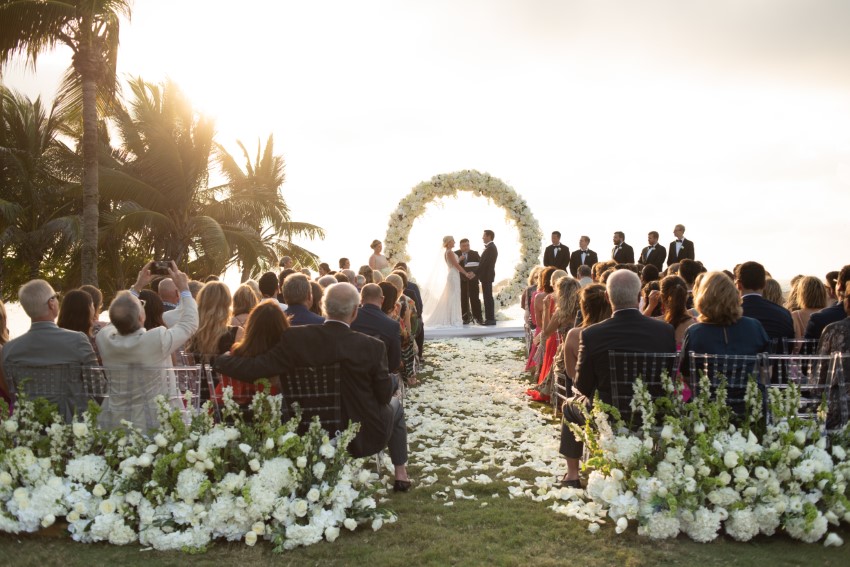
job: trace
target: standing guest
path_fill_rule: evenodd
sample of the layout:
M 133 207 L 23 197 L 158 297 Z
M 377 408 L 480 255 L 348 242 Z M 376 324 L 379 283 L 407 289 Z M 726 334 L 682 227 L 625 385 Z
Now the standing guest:
M 391 271 L 390 265 L 388 259 L 382 254 L 383 246 L 379 240 L 372 240 L 374 241 L 369 245 L 373 252 L 369 259 L 368 264 L 373 270 L 377 270 L 381 272 L 385 275 L 389 274 Z
M 591 284 L 581 289 L 579 296 L 580 309 L 579 313 L 578 324 L 569 330 L 565 339 L 564 358 L 564 366 L 567 374 L 568 398 L 572 395 L 572 387 L 576 374 L 576 367 L 578 359 L 578 352 L 582 330 L 610 318 L 612 313 L 605 286 L 600 284 Z
M 266 299 L 256 305 L 250 314 L 244 326 L 245 331 L 242 339 L 234 344 L 230 354 L 236 357 L 249 357 L 258 356 L 267 352 L 279 343 L 284 334 L 290 327 L 289 320 L 279 308 L 276 300 Z M 231 387 L 233 400 L 245 410 L 250 406 L 255 393 L 263 390 L 263 386 L 241 381 L 222 375 L 219 383 L 216 387 L 216 398 L 220 399 L 224 387 Z M 273 395 L 279 392 L 279 376 L 267 376 L 272 385 L 271 394 Z
M 758 320 L 762 325 L 769 338 L 780 344 L 783 338 L 795 339 L 793 320 L 788 310 L 763 298 L 766 276 L 764 267 L 757 262 L 749 261 L 737 266 L 735 284 L 742 297 L 743 315 Z
M 391 318 L 382 311 L 384 299 L 384 294 L 381 287 L 376 284 L 366 284 L 361 291 L 361 305 L 354 320 L 351 325 L 351 329 L 379 339 L 385 344 L 387 355 L 387 367 L 390 374 L 395 374 L 399 372 L 401 365 L 401 329 L 399 323 Z
M 2 352 L 3 347 L 9 340 L 9 332 L 7 326 L 7 314 L 2 300 L 0 300 L 0 396 L 10 407 L 12 402 L 8 386 L 5 381 L 5 377 L 3 370 L 2 359 L 3 361 Z
M 156 327 L 168 327 L 164 317 L 165 310 L 164 305 L 159 295 L 148 289 L 144 289 L 139 293 L 138 297 L 142 304 L 145 314 L 144 329 L 150 330 Z
M 104 327 L 109 323 L 100 320 L 100 316 L 103 309 L 103 295 L 100 289 L 91 285 L 82 285 L 79 289 L 86 292 L 92 297 L 95 313 L 92 329 L 92 336 L 94 336 Z
M 685 226 L 681 224 L 677 224 L 674 228 L 673 233 L 676 239 L 670 243 L 667 260 L 668 268 L 673 264 L 680 262 L 684 259 L 695 260 L 694 243 L 684 237 Z
M 293 259 L 289 256 L 284 256 L 280 260 L 279 265 L 283 270 L 294 269 L 294 264 Z
M 309 279 L 302 274 L 295 273 L 288 276 L 284 282 L 283 287 L 283 292 L 284 300 L 288 307 L 286 313 L 290 318 L 290 325 L 295 326 L 324 323 L 324 318 L 312 312 L 311 308 L 313 304 L 312 289 Z
M 818 350 L 819 354 L 850 353 L 850 294 L 846 294 L 842 305 L 847 316 L 843 319 L 829 324 L 825 328 L 819 341 Z
M 527 281 L 527 285 L 521 297 L 521 306 L 524 311 L 524 324 L 526 351 L 526 359 L 531 355 L 532 342 L 534 338 L 536 325 L 533 320 L 532 313 L 533 313 L 532 300 L 533 296 L 537 289 L 537 282 L 540 271 L 544 268 L 541 266 L 535 266 L 530 273 Z
M 542 349 L 539 337 L 543 330 L 543 314 L 545 306 L 545 298 L 554 291 L 552 280 L 556 268 L 550 266 L 543 269 L 539 274 L 536 291 L 534 293 L 531 300 L 531 321 L 532 325 L 535 330 L 530 351 L 525 370 L 531 370 L 537 367 L 541 358 L 537 353 L 538 349 Z
M 625 236 L 623 231 L 616 231 L 613 236 L 613 246 L 611 259 L 618 264 L 634 264 L 634 251 L 632 247 L 625 242 Z
M 577 270 L 579 266 L 584 265 L 592 267 L 599 261 L 596 253 L 588 248 L 590 240 L 589 236 L 581 236 L 579 243 L 580 248 L 571 254 L 569 266 L 570 272 L 573 277 L 577 277 Z
M 340 364 L 342 417 L 344 423 L 351 421 L 362 425 L 349 447 L 349 452 L 357 458 L 373 455 L 388 446 L 395 469 L 394 491 L 408 491 L 411 485 L 406 469 L 407 453 L 407 434 L 403 410 L 398 399 L 393 397 L 392 383 L 387 370 L 387 358 L 384 344 L 379 340 L 351 330 L 350 326 L 357 314 L 360 298 L 355 287 L 348 284 L 329 286 L 324 297 L 324 309 L 327 319 L 323 325 L 311 325 L 289 329 L 281 340 L 273 349 L 262 355 L 250 358 L 225 355 L 216 360 L 216 369 L 238 379 L 252 380 L 304 366 L 313 367 Z
M 81 380 L 81 366 L 97 364 L 97 358 L 89 339 L 84 333 L 60 328 L 55 324 L 60 308 L 57 294 L 45 280 L 32 280 L 20 287 L 18 294 L 19 302 L 32 322 L 30 329 L 24 334 L 7 342 L 2 349 L 2 362 L 6 381 L 10 384 L 27 377 L 23 375 L 16 375 L 15 366 L 39 366 L 70 365 L 71 379 Z M 68 422 L 75 412 L 86 411 L 86 401 L 80 392 L 73 391 L 70 382 L 67 390 L 63 393 L 44 397 L 58 406 L 59 412 Z
M 578 268 L 577 272 L 577 276 L 579 283 L 581 287 L 585 287 L 595 282 L 591 276 L 592 272 L 592 268 L 585 265 L 583 265 Z
M 237 289 L 233 297 L 233 316 L 229 324 L 233 326 L 244 327 L 247 322 L 250 313 L 259 302 L 257 297 L 250 286 L 242 283 Z
M 320 277 L 324 276 L 330 273 L 330 268 L 328 264 L 323 262 L 319 264 L 318 268 L 318 272 L 319 276 Z
M 321 304 L 322 298 L 324 294 L 324 288 L 317 282 L 311 280 L 311 291 L 313 299 L 313 302 L 310 308 L 310 311 L 315 314 L 321 316 Z
M 664 261 L 667 255 L 667 251 L 665 247 L 658 243 L 659 235 L 658 231 L 650 231 L 648 234 L 648 246 L 644 247 L 639 258 L 638 263 L 645 266 L 650 265 L 655 266 L 659 273 L 663 268 Z
M 489 230 L 484 230 L 482 238 L 484 245 L 484 249 L 481 255 L 481 260 L 477 271 L 478 279 L 481 284 L 485 316 L 484 325 L 491 326 L 496 325 L 495 314 L 495 307 L 492 288 L 495 277 L 495 266 L 498 256 L 498 251 L 493 241 L 495 236 L 494 231 Z
M 342 257 L 344 258 L 340 258 L 339 262 L 338 262 L 340 271 L 341 270 L 346 269 L 350 269 L 350 262 L 348 258 Z
M 811 276 L 807 276 L 799 280 L 795 286 L 796 292 L 796 301 L 799 306 L 797 310 L 791 312 L 794 325 L 795 333 L 796 338 L 802 338 L 811 315 L 825 308 L 827 303 L 827 298 L 826 289 L 818 278 Z
M 274 299 L 279 301 L 280 307 L 284 312 L 288 306 L 278 300 L 280 290 L 279 287 L 279 281 L 277 275 L 273 272 L 266 272 L 259 278 L 258 285 L 263 299 Z
M 483 319 L 477 274 L 480 261 L 480 257 L 477 251 L 471 250 L 469 240 L 464 238 L 460 240 L 460 249 L 455 251 L 460 265 L 465 271 L 476 275 L 471 279 L 459 273 L 461 297 L 461 311 L 464 324 L 472 323 L 483 324 Z
M 338 283 L 335 275 L 329 275 L 322 276 L 317 282 L 324 290 L 329 286 Z
M 174 281 L 170 278 L 164 278 L 160 282 L 156 290 L 162 300 L 165 312 L 176 309 L 179 302 L 179 292 Z
M 244 333 L 243 328 L 229 324 L 232 318 L 232 300 L 230 291 L 226 284 L 220 281 L 207 283 L 199 294 L 197 305 L 199 325 L 186 349 L 195 355 L 195 359 L 210 362 L 218 355 L 228 352 L 236 341 L 242 338 Z
M 677 350 L 680 350 L 687 329 L 696 322 L 687 307 L 688 287 L 684 279 L 678 276 L 666 276 L 660 283 L 660 290 L 652 292 L 649 297 L 649 304 L 647 309 L 651 310 L 653 306 L 660 305 L 662 314 L 658 318 L 663 320 L 674 328 Z
M 765 282 L 765 286 L 763 294 L 764 299 L 770 302 L 784 307 L 784 303 L 783 292 L 780 284 L 775 279 L 768 277 Z
M 594 396 L 598 392 L 601 402 L 612 404 L 609 365 L 609 351 L 662 353 L 675 351 L 674 329 L 667 323 L 643 316 L 637 309 L 640 290 L 640 278 L 629 270 L 618 270 L 609 277 L 607 288 L 608 297 L 613 311 L 612 318 L 583 330 L 580 339 L 579 352 L 574 389 L 578 393 L 564 403 L 560 451 L 567 459 L 567 472 L 562 480 L 562 486 L 580 488 L 579 476 L 579 462 L 583 449 L 582 445 L 575 437 L 568 425 L 572 423 L 582 426 L 585 422 L 585 412 L 591 409 Z
M 566 270 L 570 259 L 570 252 L 567 246 L 561 244 L 561 233 L 558 231 L 553 231 L 551 235 L 551 242 L 553 243 L 545 248 L 543 262 L 544 267 L 554 266 L 558 269 Z
M 682 346 L 682 374 L 690 377 L 690 367 L 689 356 L 690 352 L 709 354 L 742 355 L 750 356 L 769 351 L 770 339 L 761 323 L 757 320 L 743 315 L 742 301 L 735 284 L 722 272 L 709 272 L 701 279 L 695 300 L 696 308 L 699 312 L 698 323 L 689 327 L 685 333 Z M 745 272 L 749 276 L 749 267 Z
M 834 295 L 840 300 L 836 304 L 825 308 L 811 315 L 804 334 L 804 337 L 808 339 L 819 339 L 824 328 L 830 323 L 842 320 L 846 317 L 843 306 L 843 302 L 844 298 L 847 293 L 847 283 L 850 278 L 850 265 L 845 265 L 840 271 L 836 280 L 834 288 Z

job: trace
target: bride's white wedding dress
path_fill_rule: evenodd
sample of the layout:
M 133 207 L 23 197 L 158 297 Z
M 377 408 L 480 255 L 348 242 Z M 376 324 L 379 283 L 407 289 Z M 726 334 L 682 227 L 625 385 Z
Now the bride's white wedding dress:
M 437 269 L 429 278 L 429 282 L 423 293 L 423 319 L 425 326 L 430 328 L 441 327 L 463 327 L 460 294 L 460 279 L 461 275 L 450 260 L 449 254 L 455 255 L 451 250 L 445 249 L 442 264 L 444 269 Z

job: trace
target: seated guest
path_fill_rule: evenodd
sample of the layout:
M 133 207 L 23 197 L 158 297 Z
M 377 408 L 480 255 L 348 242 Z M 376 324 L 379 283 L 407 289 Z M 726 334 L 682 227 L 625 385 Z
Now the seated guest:
M 764 267 L 756 262 L 749 261 L 738 266 L 736 270 L 736 285 L 742 297 L 743 316 L 758 320 L 771 340 L 780 342 L 784 338 L 795 339 L 793 320 L 789 311 L 781 306 L 764 299 L 762 295 L 765 287 L 766 275 Z
M 799 298 L 798 300 L 799 286 L 799 282 L 805 277 L 799 273 L 790 280 L 790 291 L 783 305 L 792 313 L 800 309 Z
M 811 339 L 819 339 L 824 328 L 830 323 L 842 320 L 846 317 L 843 306 L 843 302 L 847 289 L 847 283 L 850 278 L 850 265 L 846 265 L 840 271 L 836 280 L 834 288 L 838 302 L 834 305 L 823 309 L 811 315 L 804 334 L 804 338 Z
M 609 277 L 606 291 L 613 311 L 612 318 L 585 329 L 581 333 L 574 388 L 576 395 L 565 401 L 560 451 L 567 459 L 567 472 L 562 481 L 562 486 L 579 488 L 579 461 L 583 448 L 570 429 L 568 423 L 583 425 L 585 421 L 583 409 L 590 409 L 596 392 L 604 403 L 612 404 L 609 368 L 609 351 L 662 353 L 676 351 L 674 328 L 665 322 L 643 316 L 638 309 L 638 302 L 641 286 L 639 277 L 629 270 L 618 270 Z
M 322 286 L 318 283 L 314 281 L 311 281 L 312 303 L 310 311 L 315 314 L 321 316 L 321 302 L 324 294 L 324 290 Z
M 308 268 L 302 268 L 300 271 L 301 274 L 303 274 L 308 277 L 308 279 L 312 278 L 312 273 L 310 269 Z
M 163 302 L 159 295 L 151 290 L 145 289 L 139 292 L 138 298 L 142 303 L 145 313 L 144 329 L 149 330 L 161 326 L 168 327 L 164 319 L 165 310 Z
M 695 301 L 696 308 L 699 313 L 698 322 L 686 330 L 682 346 L 682 374 L 690 377 L 690 368 L 689 353 L 693 352 L 705 354 L 752 355 L 768 351 L 770 339 L 761 323 L 754 318 L 743 316 L 742 301 L 734 283 L 722 272 L 708 272 L 700 283 Z
M 401 306 L 398 301 L 399 294 L 398 291 L 394 285 L 385 281 L 378 284 L 377 285 L 382 289 L 383 299 L 381 307 L 382 312 L 401 325 L 400 318 L 400 310 Z
M 243 337 L 244 331 L 241 327 L 230 325 L 232 314 L 232 298 L 228 286 L 221 281 L 207 283 L 199 294 L 197 302 L 198 318 L 198 327 L 192 338 L 186 346 L 186 350 L 194 354 L 196 363 L 209 362 L 217 356 L 229 351 L 235 342 Z
M 32 322 L 30 329 L 24 334 L 7 342 L 2 349 L 2 361 L 6 382 L 10 387 L 14 380 L 27 378 L 16 374 L 15 366 L 29 366 L 38 367 L 58 365 L 69 365 L 70 376 L 63 376 L 62 379 L 73 380 L 78 384 L 81 379 L 81 366 L 97 365 L 97 358 L 88 336 L 81 332 L 59 328 L 55 322 L 60 310 L 59 301 L 55 292 L 45 280 L 30 280 L 19 289 L 18 299 L 22 307 Z M 66 420 L 70 420 L 74 413 L 85 411 L 87 402 L 81 391 L 74 388 L 70 382 L 66 392 L 45 398 L 58 406 L 59 412 Z
M 780 284 L 775 279 L 768 277 L 765 281 L 765 286 L 762 297 L 766 300 L 777 305 L 784 306 L 783 291 Z
M 351 283 L 351 281 L 345 273 L 341 272 L 336 272 L 338 273 L 334 274 L 334 278 L 335 278 L 337 283 Z
M 384 279 L 383 274 L 379 271 L 373 271 L 373 278 L 372 283 L 380 283 L 384 281 Z
M 190 280 L 188 284 L 189 290 L 193 298 L 197 299 L 198 294 L 203 287 L 204 283 L 200 281 L 194 280 Z M 246 283 L 256 286 L 256 282 L 252 280 L 248 280 Z M 259 288 L 257 287 L 254 291 L 259 295 Z
M 355 284 L 359 291 L 365 285 L 367 281 L 365 276 L 358 274 L 356 277 L 356 284 Z
M 605 286 L 598 284 L 591 284 L 581 289 L 579 296 L 580 310 L 576 325 L 568 331 L 565 341 L 564 356 L 564 365 L 568 379 L 568 394 L 571 395 L 571 387 L 575 377 L 575 372 L 578 359 L 578 351 L 582 330 L 611 317 L 611 306 L 607 299 Z
M 411 280 L 408 265 L 404 262 L 397 262 L 394 267 L 393 270 L 401 275 L 405 285 L 404 291 L 404 295 L 413 300 L 416 314 L 412 323 L 414 330 L 414 339 L 417 346 L 417 352 L 420 357 L 422 356 L 424 344 L 424 326 L 421 322 L 421 316 L 423 312 L 423 303 L 420 289 L 416 283 Z
M 278 299 L 279 293 L 280 291 L 278 277 L 272 272 L 266 272 L 259 278 L 258 285 L 263 299 Z M 279 301 L 279 307 L 284 311 L 288 308 L 285 304 Z
M 800 279 L 794 287 L 795 302 L 798 306 L 797 310 L 792 311 L 792 316 L 796 338 L 802 338 L 811 315 L 825 308 L 827 304 L 827 295 L 826 290 L 822 283 L 818 278 L 811 276 L 807 276 Z
M 826 274 L 824 284 L 828 297 L 827 301 L 829 307 L 840 302 L 836 294 L 837 283 L 840 272 L 838 271 L 831 271 Z
M 660 292 L 661 286 L 659 280 L 647 282 L 642 288 L 639 309 L 646 315 L 652 317 L 660 317 L 662 313 L 662 308 L 660 299 Z
M 250 313 L 244 326 L 245 331 L 243 337 L 232 346 L 231 355 L 239 357 L 252 357 L 264 354 L 273 348 L 280 340 L 283 335 L 290 327 L 289 319 L 279 308 L 276 300 L 267 299 L 256 305 Z M 221 381 L 216 387 L 216 397 L 220 398 L 224 387 L 231 387 L 233 391 L 233 399 L 241 406 L 245 407 L 250 404 L 255 393 L 263 390 L 262 386 L 258 386 L 251 383 L 233 379 L 227 376 L 221 376 Z M 279 380 L 277 376 L 267 376 L 272 385 L 271 395 L 277 394 L 279 389 Z
M 285 304 L 285 300 L 283 299 L 283 295 L 282 291 L 284 282 L 287 277 L 292 274 L 297 273 L 296 270 L 289 268 L 291 269 L 285 269 L 281 271 L 278 277 L 278 283 L 279 291 L 277 297 L 280 303 Z
M 652 281 L 658 281 L 660 278 L 660 271 L 655 265 L 651 264 L 646 264 L 643 268 L 640 275 L 642 284 L 645 285 Z
M 260 302 L 251 288 L 245 284 L 241 284 L 237 289 L 233 297 L 233 316 L 229 324 L 233 326 L 244 327 L 251 311 Z
M 693 308 L 693 289 L 696 277 L 701 273 L 701 265 L 695 261 L 690 259 L 683 259 L 679 264 L 679 270 L 677 275 L 681 277 L 686 283 L 688 292 L 687 299 L 687 309 Z
M 365 279 L 365 283 L 373 283 L 373 276 L 374 270 L 367 265 L 364 265 L 359 268 L 358 275 L 362 275 Z
M 388 371 L 392 374 L 398 373 L 401 362 L 401 329 L 399 323 L 391 318 L 382 311 L 384 299 L 384 294 L 381 287 L 376 284 L 366 284 L 361 291 L 361 306 L 358 310 L 357 316 L 351 325 L 351 329 L 382 340 L 386 347 L 388 363 Z
M 592 270 L 589 266 L 583 265 L 578 267 L 577 272 L 577 278 L 581 287 L 584 287 L 593 283 L 593 279 L 591 276 Z
M 100 289 L 91 285 L 82 285 L 79 289 L 87 293 L 91 296 L 94 305 L 95 313 L 92 328 L 92 336 L 94 336 L 104 327 L 109 323 L 100 320 L 100 316 L 103 308 L 103 295 Z
M 8 386 L 6 383 L 2 365 L 2 353 L 3 345 L 7 343 L 9 339 L 9 332 L 7 326 L 7 314 L 2 300 L 0 300 L 0 397 L 9 405 L 11 405 L 11 398 Z
M 850 353 L 850 294 L 845 295 L 843 305 L 845 313 L 849 316 L 842 320 L 828 324 L 822 334 L 818 346 L 818 354 Z
M 121 369 L 136 367 L 166 368 L 171 366 L 171 355 L 182 347 L 194 334 L 198 327 L 198 313 L 196 304 L 188 288 L 188 277 L 177 269 L 176 265 L 172 260 L 169 273 L 179 292 L 178 312 L 181 316 L 172 328 L 156 327 L 148 331 L 144 328 L 145 312 L 138 298 L 139 292 L 150 282 L 152 261 L 140 271 L 136 282 L 130 290 L 119 292 L 109 306 L 109 316 L 111 324 L 98 333 L 96 340 L 104 366 Z M 134 383 L 119 383 L 114 376 L 110 383 L 110 391 L 121 395 L 111 395 L 104 402 L 100 420 L 101 426 L 112 429 L 119 426 L 123 418 L 143 428 L 154 426 L 157 412 L 154 399 L 160 394 L 172 397 L 172 407 L 183 410 L 183 402 L 169 386 L 165 372 L 154 372 L 147 376 L 115 375 Z
M 67 293 L 62 300 L 59 314 L 57 320 L 57 326 L 64 329 L 81 332 L 87 336 L 97 355 L 97 350 L 92 331 L 95 314 L 94 302 L 90 294 L 81 290 L 72 290 Z
M 687 307 L 688 287 L 684 279 L 679 276 L 667 276 L 661 282 L 659 291 L 650 293 L 649 305 L 661 304 L 661 315 L 658 317 L 674 327 L 675 332 L 677 350 L 681 349 L 682 342 L 687 329 L 696 322 Z
M 326 275 L 319 278 L 317 283 L 324 289 L 333 284 L 338 283 L 337 278 L 333 275 Z
M 348 448 L 353 457 L 365 457 L 374 454 L 388 446 L 395 469 L 395 491 L 407 491 L 410 486 L 406 468 L 407 452 L 407 434 L 402 407 L 397 399 L 393 398 L 392 383 L 387 370 L 387 357 L 384 344 L 379 340 L 351 330 L 350 325 L 356 317 L 360 297 L 355 287 L 349 284 L 339 284 L 327 288 L 324 298 L 325 324 L 290 328 L 285 332 L 280 342 L 267 353 L 254 357 L 220 356 L 214 365 L 219 372 L 240 380 L 255 381 L 261 377 L 278 374 L 300 367 L 315 367 L 339 364 L 341 377 L 341 398 L 343 422 L 353 421 L 361 424 L 361 428 Z
M 165 278 L 160 280 L 157 288 L 155 291 L 159 294 L 163 304 L 164 311 L 169 311 L 177 308 L 179 301 L 179 292 L 172 278 Z
M 286 313 L 289 317 L 291 326 L 297 326 L 313 324 L 320 324 L 324 323 L 324 318 L 312 312 L 310 309 L 313 303 L 312 290 L 309 279 L 302 274 L 295 273 L 288 276 L 284 282 L 283 287 L 284 300 L 288 306 Z
M 341 270 L 341 272 L 347 279 L 348 277 L 348 283 L 350 283 L 354 284 L 356 281 L 356 275 L 357 275 L 353 270 L 349 269 L 344 269 L 346 270 Z
M 679 271 L 680 265 L 677 261 L 675 263 L 668 265 L 665 275 L 669 276 L 670 275 L 678 275 Z

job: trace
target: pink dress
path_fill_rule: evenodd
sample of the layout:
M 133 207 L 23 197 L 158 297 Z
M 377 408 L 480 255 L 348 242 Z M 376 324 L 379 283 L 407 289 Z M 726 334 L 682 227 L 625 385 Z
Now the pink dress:
M 531 306 L 531 322 L 535 325 L 534 336 L 536 338 L 540 334 L 542 330 L 540 322 L 537 322 L 534 308 L 534 304 L 538 295 L 546 293 L 542 291 L 537 291 L 532 295 Z M 537 364 L 534 360 L 536 352 L 539 347 L 540 346 L 532 342 L 531 348 L 529 353 L 529 357 L 525 369 L 527 372 L 537 366 Z

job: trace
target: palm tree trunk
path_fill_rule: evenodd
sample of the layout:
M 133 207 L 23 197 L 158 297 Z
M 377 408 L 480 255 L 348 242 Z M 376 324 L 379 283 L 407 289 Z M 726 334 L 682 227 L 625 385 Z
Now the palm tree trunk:
M 96 84 L 94 78 L 83 75 L 82 79 L 83 103 L 83 135 L 82 146 L 83 168 L 82 180 L 83 190 L 82 238 L 81 253 L 81 276 L 82 284 L 98 286 L 97 262 L 98 246 L 99 201 L 98 158 L 97 152 L 98 142 L 98 125 L 96 101 Z

